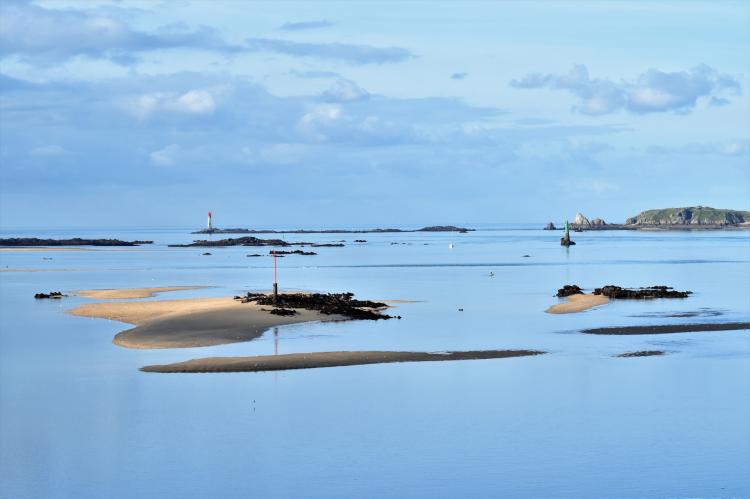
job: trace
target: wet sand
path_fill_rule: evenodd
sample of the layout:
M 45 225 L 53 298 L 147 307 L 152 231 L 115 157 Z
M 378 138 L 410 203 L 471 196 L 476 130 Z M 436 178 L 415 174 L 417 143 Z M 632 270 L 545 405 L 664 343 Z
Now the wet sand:
M 696 332 L 722 331 L 739 330 L 750 330 L 750 323 L 746 322 L 734 322 L 730 323 L 714 323 L 692 324 L 670 325 L 657 325 L 614 327 L 587 329 L 580 331 L 585 334 L 608 335 L 629 335 L 662 334 Z
M 601 305 L 607 304 L 610 300 L 606 296 L 587 294 L 576 294 L 568 297 L 566 302 L 553 305 L 546 310 L 545 313 L 557 314 L 576 313 Z
M 274 371 L 388 363 L 405 362 L 446 361 L 492 359 L 539 355 L 546 352 L 530 350 L 483 350 L 477 351 L 443 352 L 365 351 L 352 351 L 301 353 L 278 355 L 243 357 L 216 357 L 197 359 L 165 365 L 154 365 L 142 367 L 141 370 L 147 372 L 172 373 L 240 372 Z
M 115 289 L 83 290 L 77 291 L 74 293 L 85 298 L 100 299 L 131 299 L 151 297 L 158 293 L 187 290 L 203 289 L 208 286 L 175 286 L 173 287 L 134 288 L 124 289 Z
M 68 311 L 71 315 L 108 319 L 136 325 L 136 327 L 119 333 L 113 338 L 113 343 L 128 348 L 143 349 L 200 347 L 247 341 L 260 337 L 265 330 L 275 326 L 302 322 L 344 320 L 340 315 L 324 315 L 314 311 L 298 310 L 298 314 L 288 317 L 273 315 L 267 312 L 272 308 L 251 303 L 241 303 L 230 297 L 171 300 L 92 303 L 83 305 Z

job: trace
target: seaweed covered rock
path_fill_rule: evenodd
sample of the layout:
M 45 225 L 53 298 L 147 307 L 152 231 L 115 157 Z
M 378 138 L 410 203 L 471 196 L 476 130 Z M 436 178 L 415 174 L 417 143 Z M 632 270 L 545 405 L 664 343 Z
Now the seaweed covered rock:
M 270 313 L 274 315 L 283 316 L 293 316 L 297 314 L 296 310 L 291 309 L 281 308 L 275 308 L 270 310 Z
M 565 297 L 577 294 L 583 294 L 583 289 L 576 285 L 565 285 L 558 290 L 556 296 L 559 297 Z
M 253 293 L 248 293 L 244 296 L 236 296 L 235 299 L 245 303 L 254 303 L 281 308 L 314 310 L 326 315 L 341 315 L 353 319 L 367 319 L 372 320 L 396 318 L 400 317 L 383 314 L 378 310 L 386 307 L 386 303 L 354 299 L 353 293 L 312 293 L 308 294 L 298 293 L 279 294 L 275 300 L 273 294 Z
M 679 291 L 675 290 L 671 287 L 665 286 L 655 286 L 636 288 L 624 288 L 613 285 L 607 285 L 601 288 L 596 288 L 592 294 L 606 296 L 612 299 L 639 299 L 662 298 L 686 298 L 693 292 L 689 291 Z
M 274 254 L 279 256 L 284 255 L 296 255 L 313 256 L 318 254 L 311 251 L 295 250 L 291 251 L 277 250 L 273 250 L 268 253 L 273 256 Z
M 53 291 L 49 293 L 42 293 L 44 292 L 36 293 L 34 296 L 35 299 L 60 299 L 67 296 L 68 295 L 65 295 L 59 291 Z

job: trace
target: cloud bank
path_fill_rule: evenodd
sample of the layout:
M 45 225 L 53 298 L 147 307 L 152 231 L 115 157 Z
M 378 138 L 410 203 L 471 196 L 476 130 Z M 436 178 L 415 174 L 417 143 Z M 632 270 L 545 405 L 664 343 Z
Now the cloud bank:
M 634 80 L 617 82 L 607 79 L 591 78 L 586 65 L 576 65 L 565 75 L 530 73 L 520 79 L 515 79 L 510 82 L 511 86 L 518 89 L 538 89 L 543 88 L 566 91 L 578 97 L 581 101 L 573 108 L 578 112 L 589 115 L 601 115 L 624 110 L 634 113 L 688 112 L 695 108 L 699 99 L 710 98 L 709 105 L 727 105 L 729 100 L 718 95 L 723 93 L 736 94 L 741 90 L 739 81 L 730 75 L 720 73 L 707 65 L 700 65 L 686 71 L 674 72 L 666 72 L 655 69 L 650 69 L 639 75 Z

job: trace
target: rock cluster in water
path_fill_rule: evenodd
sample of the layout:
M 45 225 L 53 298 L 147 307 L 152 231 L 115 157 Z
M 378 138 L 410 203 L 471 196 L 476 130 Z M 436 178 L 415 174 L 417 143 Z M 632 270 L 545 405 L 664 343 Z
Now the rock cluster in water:
M 326 315 L 341 315 L 353 319 L 367 319 L 372 320 L 397 318 L 401 316 L 392 316 L 380 313 L 379 309 L 385 308 L 387 304 L 366 300 L 355 300 L 353 293 L 317 293 L 305 294 L 299 293 L 279 294 L 274 302 L 273 294 L 253 293 L 248 293 L 244 296 L 233 297 L 243 303 L 256 303 L 260 305 L 273 306 L 277 308 L 302 309 L 317 311 Z
M 277 246 L 284 247 L 293 245 L 280 239 L 262 239 L 250 236 L 246 237 L 222 239 L 213 241 L 211 240 L 197 240 L 189 244 L 172 244 L 168 247 L 216 247 L 239 246 Z M 308 245 L 312 243 L 296 243 L 299 245 Z
M 273 256 L 274 254 L 279 256 L 284 255 L 296 255 L 313 256 L 318 254 L 311 251 L 295 250 L 291 251 L 279 250 L 273 250 L 268 253 Z
M 36 293 L 34 296 L 35 299 L 59 299 L 68 296 L 59 291 L 53 291 L 49 293 L 42 293 L 44 292 Z
M 557 229 L 553 222 L 551 222 L 546 225 L 545 224 L 544 230 L 557 230 Z
M 643 351 L 628 352 L 621 354 L 615 356 L 618 357 L 623 358 L 636 357 L 659 356 L 664 355 L 665 351 L 655 350 L 645 350 Z
M 64 239 L 17 238 L 0 239 L 0 246 L 28 247 L 43 246 L 136 246 L 144 244 L 152 244 L 154 241 L 142 241 L 138 240 L 132 241 L 124 241 L 116 239 L 84 239 L 80 238 Z
M 565 285 L 558 290 L 556 296 L 559 297 L 566 297 L 577 294 L 583 294 L 583 289 L 576 285 Z
M 615 299 L 637 299 L 660 298 L 686 298 L 693 292 L 689 291 L 679 291 L 675 290 L 671 287 L 665 286 L 658 286 L 644 287 L 635 289 L 627 288 L 612 285 L 608 285 L 601 288 L 596 288 L 592 294 L 606 296 Z

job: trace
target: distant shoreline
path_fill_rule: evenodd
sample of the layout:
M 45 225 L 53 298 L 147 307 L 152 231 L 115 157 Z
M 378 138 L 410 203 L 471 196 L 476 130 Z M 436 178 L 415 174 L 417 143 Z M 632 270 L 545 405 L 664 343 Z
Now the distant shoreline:
M 194 234 L 367 234 L 390 233 L 440 232 L 445 232 L 464 233 L 476 230 L 475 229 L 453 226 L 429 226 L 418 229 L 408 229 L 386 228 L 352 230 L 348 229 L 314 229 L 310 230 L 306 229 L 285 230 L 265 229 L 229 228 L 224 229 L 218 228 L 202 229 L 191 233 Z

